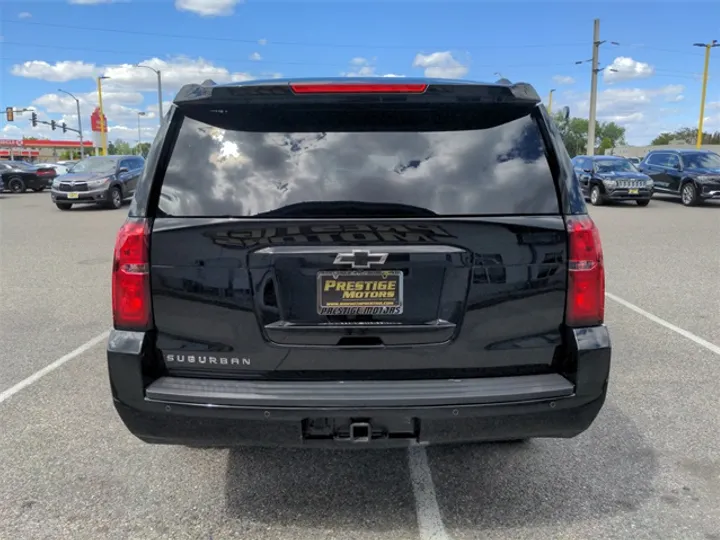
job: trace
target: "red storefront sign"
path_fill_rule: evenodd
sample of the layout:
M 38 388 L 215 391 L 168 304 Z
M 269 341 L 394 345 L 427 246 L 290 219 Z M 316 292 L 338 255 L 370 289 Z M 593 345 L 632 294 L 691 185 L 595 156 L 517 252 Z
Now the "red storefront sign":
M 94 132 L 101 132 L 100 125 L 100 113 L 99 108 L 95 108 L 95 109 L 91 115 L 91 130 Z M 107 117 L 103 114 L 103 126 L 102 132 L 108 132 L 107 125 Z
M 0 147 L 5 148 L 20 148 L 24 146 L 23 141 L 24 140 L 6 139 L 0 139 Z

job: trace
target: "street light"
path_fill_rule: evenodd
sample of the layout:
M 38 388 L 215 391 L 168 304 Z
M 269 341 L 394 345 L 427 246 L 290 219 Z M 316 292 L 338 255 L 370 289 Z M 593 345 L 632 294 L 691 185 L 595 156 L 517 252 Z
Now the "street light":
M 101 145 L 102 151 L 102 155 L 107 156 L 107 137 L 105 131 L 106 127 L 104 124 L 104 112 L 102 98 L 102 80 L 111 78 L 107 76 L 98 76 L 97 79 L 98 99 L 99 105 L 99 114 Z
M 80 106 L 80 102 L 78 98 L 71 93 L 58 88 L 58 92 L 64 93 L 68 95 L 75 100 L 77 108 L 78 124 L 78 128 L 81 147 L 80 146 L 81 159 L 84 159 L 84 151 L 83 136 L 82 127 Z
M 709 69 L 710 51 L 712 48 L 720 46 L 717 40 L 713 40 L 712 42 L 707 44 L 701 43 L 694 43 L 693 46 L 705 48 L 705 57 L 703 77 L 701 98 L 699 122 L 698 123 L 698 131 L 696 143 L 696 147 L 700 149 L 702 145 L 704 114 Z
M 552 89 L 549 91 L 548 104 L 548 108 L 547 106 L 548 114 L 550 114 L 552 113 L 552 106 L 553 94 L 556 90 L 557 89 Z
M 158 105 L 160 124 L 162 127 L 163 121 L 162 93 L 162 84 L 161 71 L 146 65 L 141 65 L 137 64 L 136 67 L 149 69 L 155 72 L 157 76 L 158 100 Z
M 141 151 L 140 147 L 141 143 L 141 134 L 140 117 L 142 116 L 146 116 L 145 112 L 140 111 L 137 113 L 138 131 L 138 140 L 137 155 L 140 155 Z

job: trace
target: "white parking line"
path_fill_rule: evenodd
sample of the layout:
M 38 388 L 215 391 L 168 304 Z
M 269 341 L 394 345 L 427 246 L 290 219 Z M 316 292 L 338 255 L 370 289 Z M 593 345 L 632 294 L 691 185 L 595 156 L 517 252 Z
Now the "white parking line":
M 416 505 L 416 510 L 419 532 L 421 540 L 451 540 L 445 529 L 440 512 L 425 447 L 419 446 L 412 446 L 408 448 L 409 456 L 409 468 Z
M 606 297 L 645 317 L 650 320 L 688 339 L 716 354 L 720 356 L 720 347 L 696 335 L 673 324 L 613 294 L 606 292 Z
M 50 364 L 43 368 L 6 390 L 0 393 L 0 404 L 19 392 L 23 389 L 29 386 L 67 362 L 85 352 L 104 340 L 110 335 L 108 330 L 88 341 L 69 353 L 59 358 Z

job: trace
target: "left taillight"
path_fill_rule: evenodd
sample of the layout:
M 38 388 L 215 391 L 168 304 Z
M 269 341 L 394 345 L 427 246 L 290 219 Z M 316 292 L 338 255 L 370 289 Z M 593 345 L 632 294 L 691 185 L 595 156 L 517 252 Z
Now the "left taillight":
M 152 325 L 152 316 L 150 291 L 149 236 L 149 228 L 147 220 L 130 218 L 123 225 L 117 235 L 114 253 L 112 273 L 112 300 L 114 329 L 140 331 L 149 329 Z

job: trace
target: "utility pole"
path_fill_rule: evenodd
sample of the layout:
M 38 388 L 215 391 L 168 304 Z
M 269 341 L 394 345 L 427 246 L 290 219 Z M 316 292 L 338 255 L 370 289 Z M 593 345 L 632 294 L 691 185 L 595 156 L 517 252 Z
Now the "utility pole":
M 717 40 L 713 40 L 712 42 L 707 44 L 701 43 L 695 43 L 694 46 L 705 48 L 705 56 L 704 67 L 701 96 L 700 113 L 698 125 L 698 131 L 696 143 L 696 146 L 699 150 L 702 146 L 703 133 L 704 115 L 709 68 L 710 52 L 712 48 L 720 46 Z
M 553 94 L 556 90 L 554 89 L 549 90 L 548 105 L 547 110 L 549 115 L 552 114 L 552 108 Z
M 78 120 L 78 130 L 80 143 L 80 147 L 81 159 L 84 159 L 84 148 L 82 126 L 81 115 L 80 102 L 78 98 L 71 93 L 63 90 L 62 89 L 58 89 L 59 92 L 64 93 L 68 95 L 75 100 L 76 104 Z
M 598 73 L 600 39 L 600 19 L 594 19 L 593 42 L 592 69 L 591 81 L 590 104 L 587 149 L 587 156 L 594 156 L 595 144 L 596 111 L 597 103 L 597 95 Z

